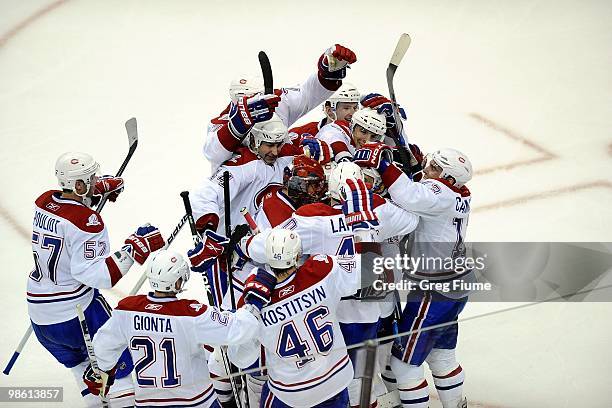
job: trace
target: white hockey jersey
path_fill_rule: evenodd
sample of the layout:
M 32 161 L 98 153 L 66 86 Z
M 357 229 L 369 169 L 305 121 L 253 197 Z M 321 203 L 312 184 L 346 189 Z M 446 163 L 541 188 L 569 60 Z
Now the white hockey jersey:
M 312 407 L 334 396 L 346 388 L 353 377 L 353 369 L 336 316 L 336 310 L 341 297 L 354 293 L 360 286 L 360 261 L 358 256 L 331 257 L 324 255 L 312 256 L 288 279 L 276 285 L 272 295 L 272 302 L 261 310 L 262 328 L 259 335 L 259 342 L 264 346 L 269 378 L 268 383 L 271 392 L 290 407 Z M 229 347 L 229 358 L 239 366 L 246 367 L 259 357 L 259 343 L 247 343 L 248 347 Z
M 323 203 L 315 203 L 300 207 L 293 216 L 278 227 L 294 230 L 301 238 L 304 255 L 321 253 L 331 255 L 351 255 L 355 254 L 354 238 L 352 232 L 345 222 L 345 218 L 340 205 L 333 207 Z M 389 238 L 410 233 L 417 227 L 418 217 L 377 195 L 374 195 L 373 205 L 380 224 L 377 229 L 377 242 L 382 242 Z M 378 302 L 365 302 L 353 299 L 343 301 L 337 311 L 339 320 L 344 323 L 365 323 L 378 321 L 381 312 Z M 266 263 L 265 248 L 265 242 L 270 230 L 264 230 L 247 241 L 246 250 L 248 256 L 256 262 L 262 264 Z
M 282 223 L 292 216 L 295 210 L 294 205 L 287 195 L 283 193 L 282 186 L 274 186 L 264 197 L 259 209 L 254 218 L 256 223 L 260 229 L 266 229 L 274 227 Z M 241 268 L 233 271 L 233 278 L 234 298 L 239 300 L 242 295 L 244 286 L 244 282 L 253 268 L 257 265 L 249 261 Z M 213 267 L 213 281 L 220 289 L 214 288 L 213 292 L 215 296 L 218 296 L 217 291 L 221 290 L 220 286 L 216 283 L 225 278 L 220 275 L 226 273 L 217 266 Z M 231 309 L 231 298 L 228 289 L 222 299 L 216 299 L 215 302 L 221 302 L 223 309 Z
M 426 179 L 419 182 L 414 182 L 394 166 L 390 166 L 383 176 L 383 180 L 392 199 L 400 206 L 420 216 L 421 220 L 414 234 L 414 240 L 410 253 L 413 258 L 417 257 L 435 259 L 457 259 L 465 256 L 465 248 L 464 241 L 470 213 L 471 194 L 466 185 L 458 188 L 442 179 Z M 459 271 L 452 269 L 439 268 L 439 263 L 431 262 L 431 266 L 425 265 L 411 272 L 410 277 L 415 279 L 444 280 L 461 278 L 467 281 L 474 279 L 472 270 Z M 462 297 L 468 293 L 457 293 L 452 297 Z
M 332 148 L 332 159 L 336 162 L 344 160 L 352 160 L 356 149 L 354 143 L 349 123 L 342 120 L 337 120 L 322 127 L 317 134 L 316 137 L 321 140 L 326 142 Z
M 136 381 L 135 400 L 136 406 L 173 407 L 199 406 L 208 407 L 216 401 L 216 395 L 211 382 L 207 365 L 207 352 L 213 351 L 210 346 L 244 343 L 257 337 L 259 329 L 259 320 L 246 309 L 239 309 L 233 314 L 202 304 L 194 300 L 155 297 L 150 294 L 127 297 L 119 302 L 111 317 L 98 331 L 94 337 L 93 344 L 99 367 L 103 370 L 108 370 L 115 366 L 120 355 L 126 347 L 130 350 L 134 363 L 134 373 Z
M 122 275 L 115 263 L 109 258 L 110 244 L 107 230 L 99 214 L 78 201 L 61 198 L 61 191 L 47 191 L 35 201 L 32 237 L 32 244 L 35 266 L 28 279 L 27 290 L 28 313 L 32 321 L 39 325 L 48 325 L 67 321 L 76 317 L 76 305 L 80 304 L 85 309 L 93 299 L 94 288 L 106 289 L 112 287 L 121 279 Z
M 288 128 L 300 118 L 325 101 L 333 94 L 335 90 L 330 90 L 323 86 L 316 73 L 308 77 L 306 81 L 301 85 L 274 91 L 282 98 L 275 112 Z M 228 115 L 229 106 L 216 118 L 212 119 L 208 126 L 207 136 L 204 141 L 203 150 L 204 156 L 210 163 L 213 172 L 225 161 L 230 159 L 232 155 L 241 145 L 248 146 L 248 138 L 245 138 L 242 142 L 231 133 L 226 125 L 229 119 Z
M 230 174 L 229 187 L 230 185 L 231 215 L 232 225 L 246 223 L 240 211 L 245 206 L 252 215 L 256 213 L 264 196 L 272 188 L 282 185 L 285 167 L 290 166 L 293 160 L 293 154 L 298 154 L 292 145 L 285 145 L 281 150 L 281 154 L 273 165 L 268 165 L 246 148 L 241 148 L 238 153 L 230 160 L 224 163 L 211 177 L 204 180 L 203 184 L 190 194 L 194 217 L 197 222 L 200 217 L 210 214 L 215 214 L 219 217 L 217 233 L 225 236 L 223 173 L 227 170 Z

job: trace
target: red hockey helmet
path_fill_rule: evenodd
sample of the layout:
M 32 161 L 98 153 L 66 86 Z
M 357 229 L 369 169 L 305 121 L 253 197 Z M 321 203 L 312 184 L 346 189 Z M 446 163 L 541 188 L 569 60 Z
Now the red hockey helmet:
M 317 202 L 324 197 L 327 190 L 327 185 L 323 168 L 319 162 L 307 156 L 301 155 L 295 157 L 293 163 L 293 168 L 290 176 L 287 182 L 287 188 L 289 197 L 296 201 L 296 204 L 301 205 Z

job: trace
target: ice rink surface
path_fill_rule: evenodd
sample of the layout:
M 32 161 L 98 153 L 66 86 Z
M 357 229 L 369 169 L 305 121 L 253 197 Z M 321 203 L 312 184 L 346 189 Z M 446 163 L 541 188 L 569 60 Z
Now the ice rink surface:
M 444 146 L 458 147 L 470 157 L 477 173 L 471 183 L 473 211 L 467 236 L 470 241 L 612 241 L 612 75 L 612 3 L 608 1 L 353 1 L 349 2 L 241 1 L 61 1 L 5 0 L 0 2 L 0 137 L 3 145 L 0 163 L 0 258 L 3 262 L 2 329 L 0 359 L 4 365 L 28 324 L 24 285 L 33 264 L 29 240 L 33 201 L 41 192 L 57 186 L 52 167 L 58 155 L 70 149 L 93 153 L 105 173 L 115 173 L 128 148 L 123 123 L 134 115 L 138 120 L 140 145 L 125 174 L 126 190 L 117 203 L 106 206 L 103 216 L 115 248 L 141 223 L 152 222 L 168 235 L 180 218 L 182 206 L 178 193 L 197 184 L 210 170 L 200 151 L 207 122 L 228 103 L 228 81 L 240 74 L 259 74 L 257 52 L 264 49 L 271 59 L 276 86 L 288 86 L 306 79 L 324 49 L 336 42 L 350 46 L 359 56 L 347 79 L 364 92 L 387 91 L 384 73 L 399 33 L 408 32 L 414 41 L 396 75 L 396 92 L 400 103 L 408 110 L 408 136 L 425 151 Z M 538 305 L 470 320 L 462 324 L 457 354 L 466 373 L 465 393 L 474 407 L 612 407 L 610 380 L 612 328 L 610 303 L 556 303 Z M 0 376 L 0 386 L 65 386 L 65 406 L 78 406 L 79 400 L 71 373 L 62 367 L 32 338 L 9 376 Z M 112 305 L 130 290 L 140 273 L 135 267 L 107 296 Z M 514 305 L 470 303 L 461 317 L 471 317 Z M 172 247 L 185 251 L 190 244 L 189 234 L 184 231 Z M 192 279 L 188 296 L 203 299 L 200 283 Z M 317 109 L 302 121 L 322 115 Z

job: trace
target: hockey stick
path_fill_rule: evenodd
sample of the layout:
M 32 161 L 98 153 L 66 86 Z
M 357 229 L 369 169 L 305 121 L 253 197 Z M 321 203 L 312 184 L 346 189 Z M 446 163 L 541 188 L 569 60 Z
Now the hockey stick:
M 167 249 L 171 244 L 174 240 L 188 219 L 188 215 L 184 215 L 179 222 L 172 232 L 170 236 L 167 238 L 166 243 L 162 249 Z M 144 283 L 147 279 L 146 272 L 143 272 L 136 284 L 129 293 L 129 297 L 135 295 L 140 289 Z
M 405 33 L 400 36 L 386 71 L 387 83 L 391 100 L 393 104 L 393 111 L 396 127 L 393 132 L 389 132 L 397 147 L 400 159 L 404 168 L 404 172 L 409 173 L 411 168 L 411 161 L 412 155 L 410 152 L 408 143 L 405 139 L 403 131 L 403 126 L 395 94 L 393 82 L 394 76 L 397 69 L 409 47 L 411 42 L 411 37 Z
M 198 245 L 202 240 L 196 228 L 196 224 L 193 215 L 192 209 L 189 198 L 189 191 L 184 191 L 179 194 L 182 197 L 193 240 L 194 245 Z M 220 307 L 220 305 L 215 305 L 215 302 L 207 275 L 204 273 L 202 274 L 208 299 L 209 305 Z M 221 353 L 225 369 L 229 375 L 232 371 L 230 362 L 223 348 L 221 348 Z M 240 394 L 233 378 L 230 378 L 230 382 L 234 395 L 239 406 L 243 406 L 240 402 Z M 232 290 L 231 285 L 229 290 Z
M 81 305 L 77 304 L 76 308 L 78 317 L 86 348 L 90 363 L 95 373 L 98 374 L 101 372 L 98 365 L 93 346 L 90 334 L 86 320 Z M 108 401 L 105 395 L 105 388 L 106 384 L 104 382 L 100 392 L 100 397 L 102 401 L 102 407 L 108 407 Z
M 128 153 L 117 173 L 115 177 L 120 177 L 125 169 L 136 149 L 138 142 L 137 126 L 135 118 L 130 118 L 125 124 L 128 135 L 129 148 Z M 31 324 L 24 334 L 3 372 L 5 375 L 9 375 L 12 368 L 27 342 L 33 331 Z M 100 213 L 104 206 L 109 196 L 104 195 L 100 201 L 96 209 L 96 212 Z
M 127 154 L 116 175 L 116 177 L 120 177 L 123 173 L 125 169 L 136 149 L 138 144 L 138 140 L 137 123 L 136 118 L 131 118 L 125 123 L 125 127 L 128 135 L 129 149 Z M 102 210 L 106 203 L 109 195 L 104 195 L 95 209 L 98 213 Z
M 273 78 L 271 66 L 269 59 L 267 55 L 264 51 L 260 51 L 258 55 L 259 60 L 263 78 L 264 80 L 264 84 L 265 94 L 271 94 L 274 92 L 273 83 Z

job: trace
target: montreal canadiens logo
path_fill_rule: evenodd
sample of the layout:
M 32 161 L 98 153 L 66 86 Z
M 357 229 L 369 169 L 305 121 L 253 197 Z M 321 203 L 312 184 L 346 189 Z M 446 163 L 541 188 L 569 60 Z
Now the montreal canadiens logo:
M 243 85 L 247 83 L 247 80 L 245 79 L 240 79 L 239 83 Z
M 70 163 L 73 164 L 78 164 L 79 162 L 79 160 L 75 158 L 71 159 Z
M 458 159 L 461 163 L 465 163 L 465 159 L 463 157 L 459 157 Z
M 171 260 L 172 263 L 176 263 L 177 262 L 177 258 L 176 257 L 172 257 Z

